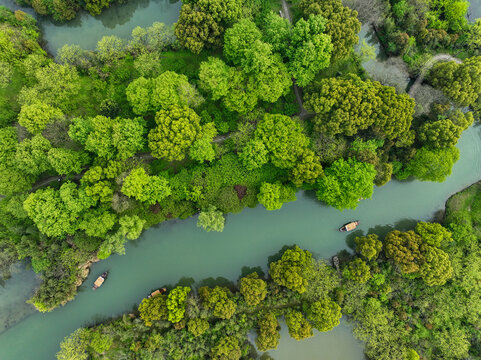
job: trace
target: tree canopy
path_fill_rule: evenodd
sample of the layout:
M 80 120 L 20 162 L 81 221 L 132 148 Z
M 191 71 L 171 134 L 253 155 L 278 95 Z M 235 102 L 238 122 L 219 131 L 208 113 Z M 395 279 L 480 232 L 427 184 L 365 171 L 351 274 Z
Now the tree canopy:
M 317 113 L 313 120 L 315 131 L 332 135 L 339 134 L 350 136 L 354 135 L 360 131 L 370 128 L 378 134 L 389 139 L 394 139 L 406 133 L 410 128 L 414 112 L 414 100 L 406 94 L 396 94 L 395 89 L 370 80 L 364 81 L 354 75 L 347 78 L 331 78 L 323 79 L 316 83 L 305 96 L 305 108 Z
M 434 87 L 441 89 L 445 95 L 452 99 L 458 104 L 464 106 L 468 106 L 474 104 L 481 92 L 481 56 L 477 56 L 466 59 L 463 63 L 458 64 L 453 61 L 435 64 L 430 73 L 429 78 Z
M 200 124 L 200 118 L 191 108 L 174 106 L 167 110 L 161 110 L 156 114 L 155 119 L 157 126 L 151 130 L 148 136 L 150 148 L 153 156 L 159 158 L 164 158 L 169 161 L 178 160 L 183 160 L 188 150 L 193 143 L 202 136 L 202 127 Z
M 312 256 L 310 252 L 302 250 L 296 245 L 293 249 L 289 249 L 284 252 L 280 260 L 271 263 L 269 273 L 273 280 L 278 284 L 303 294 L 306 291 L 308 283 L 307 273 L 313 265 L 312 262 Z
M 373 192 L 374 180 L 376 174 L 376 170 L 372 164 L 361 162 L 351 158 L 347 160 L 342 159 L 337 160 L 329 167 L 325 169 L 325 176 L 320 177 L 317 181 L 317 190 L 316 194 L 318 199 L 340 210 L 347 209 L 355 209 L 361 198 L 366 199 L 370 198 Z
M 310 15 L 307 20 L 301 19 L 296 23 L 292 31 L 290 46 L 287 52 L 289 59 L 289 70 L 299 86 L 306 86 L 311 82 L 319 71 L 329 66 L 331 54 L 333 50 L 330 36 L 325 34 L 326 22 L 325 18 L 319 15 Z

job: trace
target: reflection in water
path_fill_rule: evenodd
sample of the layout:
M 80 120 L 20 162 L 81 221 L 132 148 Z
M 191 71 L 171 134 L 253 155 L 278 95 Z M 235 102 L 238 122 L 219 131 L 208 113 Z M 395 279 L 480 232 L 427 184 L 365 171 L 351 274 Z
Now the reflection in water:
M 106 10 L 100 14 L 97 18 L 101 20 L 102 23 L 106 28 L 113 29 L 118 25 L 123 25 L 130 21 L 137 9 L 144 9 L 148 7 L 150 2 L 149 0 L 138 0 L 136 1 L 130 1 L 121 5 L 112 7 Z M 158 3 L 159 0 L 155 1 L 152 1 Z
M 11 277 L 3 283 L 0 289 L 0 333 L 12 326 L 26 317 L 36 312 L 33 306 L 24 302 L 32 295 L 34 287 L 37 287 L 40 281 L 33 271 L 25 269 L 25 265 L 22 261 L 18 263 L 14 264 L 10 267 Z
M 380 44 L 374 32 L 369 24 L 364 24 L 359 34 L 360 41 L 356 48 L 357 51 L 364 39 L 367 43 L 375 48 L 376 58 L 362 63 L 363 68 L 367 71 L 372 79 L 378 81 L 384 85 L 392 86 L 395 87 L 398 93 L 405 93 L 410 79 L 407 67 L 401 58 L 387 58 L 381 49 Z
M 153 22 L 162 22 L 168 25 L 172 25 L 178 18 L 182 2 L 179 0 L 138 0 L 136 1 L 129 1 L 123 4 L 114 5 L 107 9 L 99 16 L 93 17 L 87 12 L 80 12 L 78 16 L 73 20 L 66 23 L 58 23 L 53 21 L 49 18 L 42 17 L 38 17 L 38 24 L 41 31 L 43 40 L 46 42 L 46 48 L 52 55 L 56 55 L 57 51 L 65 44 L 78 44 L 83 48 L 89 50 L 94 50 L 98 41 L 104 36 L 114 35 L 124 39 L 129 39 L 132 31 L 136 26 L 145 27 L 151 26 Z M 30 14 L 35 14 L 31 8 L 22 8 L 15 4 L 13 0 L 0 0 L 0 5 L 3 5 L 10 9 L 15 10 L 20 9 Z
M 470 7 L 469 5 L 467 16 L 468 20 L 474 22 L 476 18 L 481 18 L 481 0 L 470 0 Z

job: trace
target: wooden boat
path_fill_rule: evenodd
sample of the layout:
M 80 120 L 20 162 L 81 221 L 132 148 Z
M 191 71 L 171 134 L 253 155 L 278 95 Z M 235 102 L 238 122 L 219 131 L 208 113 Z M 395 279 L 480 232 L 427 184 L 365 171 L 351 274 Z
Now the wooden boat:
M 344 232 L 352 231 L 353 230 L 358 226 L 360 222 L 357 219 L 356 221 L 352 221 L 343 225 L 343 226 L 339 228 L 339 231 Z
M 162 294 L 163 294 L 168 290 L 165 288 L 161 288 L 159 289 L 158 289 L 152 292 L 151 293 L 147 298 L 155 297 L 156 296 Z
M 109 273 L 107 270 L 106 272 L 105 272 L 97 278 L 93 285 L 92 289 L 95 290 L 101 286 L 107 278 Z

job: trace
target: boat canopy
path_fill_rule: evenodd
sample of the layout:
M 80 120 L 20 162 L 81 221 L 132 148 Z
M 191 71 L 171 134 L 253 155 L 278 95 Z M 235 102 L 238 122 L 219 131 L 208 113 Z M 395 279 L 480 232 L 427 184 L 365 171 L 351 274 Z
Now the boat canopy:
M 99 276 L 95 282 L 94 281 L 94 285 L 97 287 L 100 287 L 103 283 L 106 280 L 101 276 Z

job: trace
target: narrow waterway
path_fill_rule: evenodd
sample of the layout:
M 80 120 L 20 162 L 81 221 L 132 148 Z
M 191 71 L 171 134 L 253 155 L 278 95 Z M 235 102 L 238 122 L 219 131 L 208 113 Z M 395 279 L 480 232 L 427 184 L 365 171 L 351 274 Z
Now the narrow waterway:
M 281 210 L 269 212 L 262 207 L 244 210 L 241 214 L 228 215 L 224 233 L 207 233 L 195 226 L 196 218 L 180 221 L 172 221 L 146 231 L 139 240 L 127 244 L 125 256 L 114 256 L 93 266 L 91 273 L 74 301 L 48 314 L 35 313 L 25 318 L 32 310 L 24 301 L 37 283 L 32 271 L 15 269 L 13 276 L 0 290 L 0 331 L 9 327 L 0 337 L 0 360 L 53 360 L 61 339 L 78 327 L 129 311 L 152 289 L 165 284 L 175 284 L 180 280 L 186 284 L 221 277 L 234 282 L 241 274 L 243 267 L 265 266 L 268 257 L 286 245 L 296 244 L 313 252 L 316 256 L 326 258 L 347 247 L 346 236 L 336 231 L 337 227 L 349 220 L 357 219 L 361 221 L 360 232 L 386 232 L 390 228 L 408 226 L 415 220 L 429 220 L 444 207 L 445 200 L 452 194 L 481 178 L 480 129 L 472 127 L 464 133 L 458 145 L 462 157 L 454 167 L 453 174 L 444 183 L 394 182 L 375 190 L 372 200 L 362 201 L 357 210 L 340 212 L 319 203 L 311 193 L 299 192 L 297 202 L 286 204 Z M 152 0 L 113 7 L 94 19 L 85 13 L 72 23 L 57 25 L 46 19 L 38 19 L 51 53 L 66 43 L 79 43 L 82 47 L 93 49 L 101 36 L 114 34 L 127 39 L 134 26 L 149 26 L 154 20 L 171 24 L 176 20 L 181 3 L 162 0 Z M 302 343 L 289 338 L 284 325 L 280 346 L 272 355 L 278 360 L 288 359 L 351 360 L 363 359 L 362 345 L 352 337 L 350 326 L 344 322 L 332 332 L 318 334 Z M 96 276 L 107 269 L 112 273 L 100 291 L 92 292 L 90 286 Z M 0 0 L 0 4 L 15 8 L 9 0 Z
M 125 256 L 114 256 L 93 266 L 91 273 L 74 301 L 59 309 L 47 314 L 35 313 L 5 332 L 0 337 L 1 358 L 6 360 L 29 359 L 52 359 L 62 338 L 78 327 L 131 310 L 151 289 L 167 284 L 199 282 L 204 279 L 222 277 L 233 281 L 239 277 L 244 266 L 254 267 L 266 264 L 267 258 L 286 245 L 296 244 L 311 251 L 317 256 L 326 258 L 347 247 L 345 235 L 335 230 L 338 226 L 352 219 L 359 219 L 361 232 L 373 231 L 384 232 L 395 225 L 399 227 L 408 226 L 414 221 L 431 219 L 436 212 L 443 209 L 446 199 L 452 194 L 481 178 L 480 128 L 470 128 L 463 135 L 458 145 L 461 152 L 461 158 L 453 169 L 454 174 L 443 183 L 434 183 L 413 181 L 400 183 L 394 181 L 383 187 L 376 189 L 371 200 L 362 201 L 357 210 L 340 212 L 319 203 L 311 194 L 300 192 L 297 201 L 285 205 L 281 210 L 268 212 L 262 207 L 246 209 L 240 214 L 228 216 L 224 233 L 207 233 L 195 226 L 196 218 L 179 221 L 171 221 L 146 231 L 139 240 L 128 244 Z M 338 359 L 352 359 L 353 349 L 362 349 L 348 331 L 340 330 L 343 346 L 325 339 L 328 334 L 321 334 L 309 341 L 318 344 L 297 348 L 298 359 L 309 359 L 312 347 L 323 350 L 318 359 L 325 360 Z M 109 279 L 99 291 L 91 292 L 90 286 L 96 276 L 106 270 L 110 270 Z M 287 358 L 295 342 L 285 339 L 276 353 L 278 359 Z

